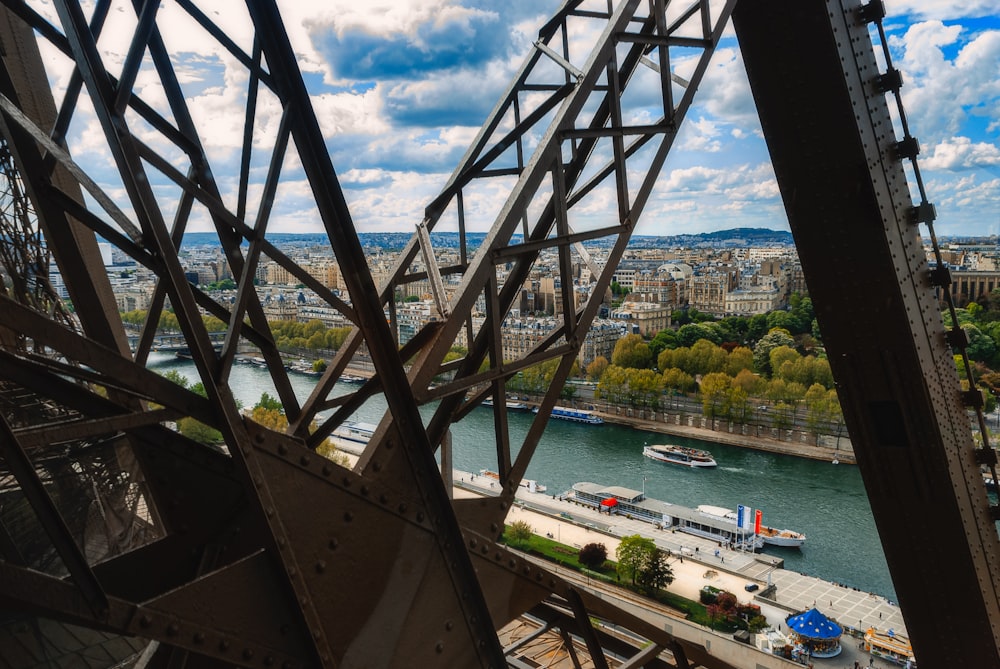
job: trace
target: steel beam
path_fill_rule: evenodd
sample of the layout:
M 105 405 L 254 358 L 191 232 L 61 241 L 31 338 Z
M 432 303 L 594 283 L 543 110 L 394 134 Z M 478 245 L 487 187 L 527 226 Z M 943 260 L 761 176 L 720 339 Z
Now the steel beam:
M 1000 544 L 990 510 L 951 353 L 945 336 L 919 231 L 911 217 L 913 207 L 886 100 L 878 81 L 879 69 L 858 1 L 740 0 L 734 22 L 783 199 L 838 388 L 838 393 L 915 654 L 921 666 L 1000 666 Z M 933 588 L 933 606 L 928 603 L 928 587 Z

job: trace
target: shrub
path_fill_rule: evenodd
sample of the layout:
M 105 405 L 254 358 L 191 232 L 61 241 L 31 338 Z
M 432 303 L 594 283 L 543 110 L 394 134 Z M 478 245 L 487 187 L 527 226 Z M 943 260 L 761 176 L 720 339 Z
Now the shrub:
M 578 555 L 578 559 L 581 564 L 592 569 L 599 569 L 607 559 L 607 547 L 602 543 L 589 543 L 581 548 Z

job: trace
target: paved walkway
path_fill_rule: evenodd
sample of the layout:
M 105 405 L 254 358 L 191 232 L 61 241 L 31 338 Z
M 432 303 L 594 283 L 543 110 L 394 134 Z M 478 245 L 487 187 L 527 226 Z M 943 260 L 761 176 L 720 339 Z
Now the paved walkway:
M 875 627 L 907 634 L 900 609 L 882 597 L 782 568 L 783 563 L 778 557 L 730 550 L 710 540 L 680 532 L 662 531 L 643 521 L 605 514 L 591 507 L 560 499 L 550 493 L 534 493 L 520 487 L 508 517 L 508 522 L 525 519 L 537 534 L 548 535 L 565 544 L 579 548 L 588 543 L 603 543 L 613 557 L 620 537 L 637 534 L 653 539 L 657 546 L 672 553 L 671 566 L 676 579 L 667 590 L 697 601 L 700 589 L 707 584 L 733 592 L 739 601 L 758 604 L 771 625 L 778 628 L 789 614 L 800 612 L 814 607 L 837 621 L 848 631 Z M 489 479 L 466 472 L 455 471 L 456 495 L 498 494 L 498 483 L 491 488 Z M 774 595 L 766 599 L 757 594 L 770 584 L 775 586 Z M 828 667 L 853 666 L 853 658 L 846 666 L 832 659 L 824 661 Z M 756 583 L 761 589 L 751 594 L 744 589 L 749 582 Z M 853 641 L 845 635 L 845 658 L 854 654 L 846 652 Z M 861 664 L 868 665 L 867 654 Z
M 606 422 L 630 426 L 636 429 L 698 439 L 709 442 L 719 443 L 787 455 L 829 461 L 835 460 L 844 464 L 852 464 L 856 462 L 852 446 L 846 437 L 838 441 L 828 436 L 822 437 L 827 441 L 832 440 L 840 446 L 817 445 L 811 441 L 777 439 L 765 435 L 771 430 L 751 425 L 733 424 L 730 432 L 728 422 L 717 420 L 718 429 L 700 427 L 703 416 L 699 414 L 682 415 L 680 423 L 675 422 L 676 414 L 657 412 L 657 420 L 647 420 L 636 417 L 637 409 L 631 417 L 624 413 L 605 412 L 598 409 L 597 412 Z M 686 419 L 693 419 L 694 425 L 687 424 Z

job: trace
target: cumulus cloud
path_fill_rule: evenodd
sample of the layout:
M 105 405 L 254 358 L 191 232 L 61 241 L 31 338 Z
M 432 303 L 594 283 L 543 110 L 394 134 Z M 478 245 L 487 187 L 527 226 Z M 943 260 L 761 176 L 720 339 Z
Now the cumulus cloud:
M 960 26 L 947 26 L 939 21 L 929 21 L 913 25 L 901 35 L 890 39 L 890 44 L 901 54 L 896 66 L 904 73 L 903 99 L 907 111 L 921 135 L 933 141 L 958 133 L 973 115 L 994 119 L 1000 117 L 1000 82 L 995 74 L 1000 68 L 1000 31 L 992 30 L 966 36 Z M 955 57 L 949 58 L 945 51 L 955 51 Z
M 978 167 L 995 167 L 1000 165 L 1000 147 L 986 142 L 973 142 L 967 137 L 956 137 L 934 145 L 931 155 L 922 159 L 920 163 L 922 167 L 933 169 L 956 170 L 968 169 Z
M 969 0 L 959 3 L 948 0 L 885 0 L 888 17 L 910 16 L 919 19 L 958 20 L 956 19 L 987 17 L 995 15 L 997 11 L 997 6 L 995 0 Z
M 558 5 L 557 0 L 371 0 L 329 0 L 321 4 L 279 0 L 285 26 L 314 99 L 315 111 L 358 225 L 366 229 L 411 230 L 427 202 L 438 193 L 525 56 L 541 25 Z M 976 0 L 959 4 L 936 0 L 888 0 L 890 42 L 896 64 L 904 73 L 903 93 L 910 125 L 925 149 L 920 162 L 943 220 L 965 222 L 973 232 L 983 210 L 996 211 L 998 186 L 993 175 L 1000 160 L 1000 30 L 995 29 L 996 0 Z M 669 159 L 642 221 L 669 219 L 676 225 L 714 229 L 736 225 L 785 225 L 774 177 L 766 160 L 757 115 L 738 49 L 728 38 L 714 56 Z M 248 77 L 243 64 L 201 30 L 177 3 L 164 3 L 160 9 L 159 25 L 217 178 L 231 187 L 237 171 Z M 76 113 L 69 137 L 75 156 L 99 173 L 112 165 L 93 111 L 84 99 Z M 283 170 L 281 225 L 296 229 L 318 224 L 307 212 L 311 195 L 293 151 Z M 101 41 L 102 56 L 113 72 L 122 67 L 136 16 L 127 5 L 114 5 Z M 258 104 L 253 167 L 254 178 L 262 179 L 282 111 L 273 95 L 264 92 Z M 244 2 L 218 0 L 206 14 L 244 51 L 251 53 L 253 34 Z M 657 76 L 643 67 L 633 81 L 652 80 L 622 101 L 626 122 L 649 123 L 659 116 Z M 486 180 L 466 207 L 480 230 L 488 226 L 512 188 L 512 180 Z M 613 189 L 602 186 L 572 213 L 582 220 L 604 220 L 617 209 Z M 169 119 L 169 107 L 150 62 L 145 62 L 136 79 L 135 91 Z M 582 21 L 570 36 L 571 60 L 581 64 L 592 48 L 602 21 Z M 58 102 L 74 65 L 49 47 L 42 47 Z M 177 152 L 131 114 L 137 135 L 179 165 Z M 696 60 L 681 55 L 672 61 L 677 74 L 689 76 Z M 644 165 L 637 159 L 629 161 L 629 184 L 639 183 Z M 522 97 L 523 109 L 529 109 L 535 93 Z M 108 178 L 109 190 L 119 193 L 115 179 Z M 561 68 L 550 62 L 551 71 L 562 78 Z

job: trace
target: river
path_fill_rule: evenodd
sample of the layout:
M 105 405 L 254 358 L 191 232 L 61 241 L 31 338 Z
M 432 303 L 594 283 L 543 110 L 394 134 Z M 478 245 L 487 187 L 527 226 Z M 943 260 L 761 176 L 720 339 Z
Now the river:
M 585 481 L 644 490 L 649 497 L 693 507 L 703 503 L 735 509 L 739 504 L 762 509 L 764 525 L 801 531 L 808 537 L 802 549 L 765 548 L 767 552 L 784 559 L 786 568 L 897 600 L 859 471 L 854 466 L 833 464 L 678 437 L 669 437 L 615 425 L 588 426 L 555 420 L 550 422 L 526 474 L 547 486 L 550 493 L 566 491 L 576 482 Z M 452 427 L 455 468 L 475 472 L 496 467 L 491 409 L 476 409 L 463 421 Z M 667 441 L 711 450 L 720 466 L 712 469 L 695 469 L 657 462 L 642 456 L 643 443 L 663 443 Z M 239 364 L 233 367 L 230 384 L 236 397 L 247 406 L 255 405 L 263 392 L 276 394 L 265 369 Z M 174 369 L 195 383 L 198 379 L 193 363 L 165 354 L 152 354 L 149 367 L 161 373 Z M 510 413 L 509 420 L 512 443 L 520 443 L 529 428 L 533 415 Z M 385 407 L 383 399 L 375 397 L 358 411 L 355 419 L 377 423 Z M 292 382 L 297 394 L 304 400 L 314 383 L 313 377 L 292 374 Z M 423 414 L 429 416 L 433 408 L 425 406 Z

